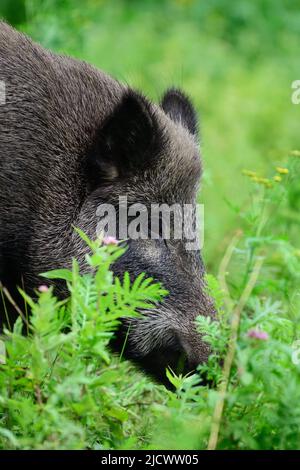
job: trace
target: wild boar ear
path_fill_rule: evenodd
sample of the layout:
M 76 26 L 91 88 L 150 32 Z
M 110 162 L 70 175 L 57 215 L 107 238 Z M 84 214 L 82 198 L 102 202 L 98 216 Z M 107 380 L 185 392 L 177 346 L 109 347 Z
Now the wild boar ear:
M 142 96 L 132 91 L 127 91 L 119 104 L 115 109 L 112 114 L 106 121 L 99 132 L 96 143 L 93 147 L 89 160 L 94 173 L 93 178 L 98 171 L 98 178 L 105 180 L 111 180 L 128 176 L 133 175 L 148 168 L 157 154 L 159 146 L 159 128 L 154 114 L 148 101 Z
M 198 125 L 196 112 L 192 104 L 189 99 L 182 91 L 178 89 L 173 88 L 166 91 L 162 98 L 161 103 L 161 107 L 170 118 L 175 122 L 181 123 L 185 127 L 189 130 L 190 133 L 196 136 L 198 132 Z

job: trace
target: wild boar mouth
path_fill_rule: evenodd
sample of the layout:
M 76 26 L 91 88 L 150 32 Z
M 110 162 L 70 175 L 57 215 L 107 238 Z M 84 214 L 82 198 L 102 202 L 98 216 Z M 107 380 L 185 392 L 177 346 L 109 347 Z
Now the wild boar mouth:
M 137 365 L 142 367 L 144 371 L 157 381 L 165 385 L 168 389 L 174 389 L 166 374 L 166 370 L 169 369 L 177 375 L 181 374 L 184 375 L 191 371 L 188 364 L 188 360 L 187 356 L 184 351 L 178 349 L 174 350 L 161 348 L 156 350 L 152 352 L 140 359 L 133 359 L 133 361 L 137 363 Z

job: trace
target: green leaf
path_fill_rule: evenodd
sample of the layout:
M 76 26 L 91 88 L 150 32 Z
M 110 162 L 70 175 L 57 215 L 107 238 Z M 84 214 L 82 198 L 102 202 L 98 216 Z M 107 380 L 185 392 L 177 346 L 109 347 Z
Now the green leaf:
M 106 410 L 107 415 L 108 415 L 122 422 L 124 422 L 128 420 L 128 414 L 126 410 L 122 408 L 118 407 L 113 407 L 113 408 Z
M 66 269 L 56 269 L 58 270 L 54 270 L 46 272 L 40 274 L 40 276 L 50 279 L 60 279 L 65 280 L 71 282 L 72 280 L 72 273 L 70 270 Z

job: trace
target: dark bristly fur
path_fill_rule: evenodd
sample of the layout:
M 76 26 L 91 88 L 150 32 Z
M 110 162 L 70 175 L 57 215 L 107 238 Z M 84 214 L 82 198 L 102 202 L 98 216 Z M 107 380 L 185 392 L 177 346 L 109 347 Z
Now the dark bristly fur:
M 186 96 L 177 90 L 167 91 L 160 106 L 154 104 L 140 94 L 86 63 L 50 53 L 4 23 L 0 23 L 0 78 L 6 85 L 6 104 L 0 106 L 0 272 L 2 283 L 16 296 L 15 285 L 24 285 L 29 292 L 40 284 L 39 273 L 56 268 L 70 266 L 71 257 L 79 258 L 83 271 L 86 246 L 74 232 L 73 226 L 81 227 L 91 238 L 95 238 L 97 221 L 96 208 L 103 202 L 117 204 L 119 195 L 126 195 L 129 204 L 139 202 L 149 207 L 151 203 L 195 203 L 201 168 L 196 141 L 197 124 L 195 111 Z M 144 271 L 149 275 L 162 282 L 170 294 L 155 313 L 150 311 L 132 322 L 125 352 L 126 356 L 137 362 L 149 373 L 163 381 L 167 364 L 175 368 L 179 356 L 183 351 L 187 356 L 189 369 L 206 360 L 209 352 L 196 331 L 194 321 L 198 314 L 214 316 L 214 308 L 204 289 L 204 269 L 199 252 L 186 251 L 184 241 L 144 240 L 128 240 L 128 252 L 114 265 L 114 272 L 119 275 L 128 270 L 132 278 Z M 114 347 L 119 350 L 124 341 L 125 323 L 117 335 Z M 64 285 L 57 285 L 57 291 L 62 297 L 65 293 Z
M 166 92 L 161 101 L 161 105 L 163 110 L 170 116 L 173 121 L 180 123 L 188 129 L 192 135 L 196 136 L 198 128 L 197 119 L 196 113 L 188 98 L 186 96 L 182 91 L 177 89 L 171 88 Z

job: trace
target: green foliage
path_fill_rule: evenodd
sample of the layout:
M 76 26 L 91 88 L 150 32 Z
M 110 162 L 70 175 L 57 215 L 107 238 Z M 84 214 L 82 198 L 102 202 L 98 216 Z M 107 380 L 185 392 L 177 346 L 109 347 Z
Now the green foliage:
M 77 262 L 73 261 L 72 271 L 62 270 L 45 273 L 44 277 L 66 279 L 71 298 L 58 302 L 50 288 L 38 293 L 36 302 L 23 293 L 31 312 L 28 336 L 22 335 L 22 320 L 18 320 L 12 331 L 6 331 L 0 344 L 0 448 L 20 449 L 88 448 L 99 449 L 163 448 L 168 449 L 206 449 L 210 434 L 214 409 L 220 397 L 219 387 L 222 380 L 224 359 L 227 353 L 231 329 L 231 315 L 247 283 L 257 257 L 264 256 L 264 264 L 258 280 L 242 312 L 234 360 L 231 368 L 218 440 L 218 449 L 300 449 L 300 384 L 299 343 L 299 283 L 294 282 L 300 271 L 300 258 L 297 250 L 285 236 L 285 223 L 291 231 L 299 222 L 293 215 L 295 183 L 300 176 L 300 160 L 292 156 L 281 182 L 265 178 L 258 181 L 255 172 L 250 172 L 253 186 L 249 204 L 239 216 L 244 232 L 234 248 L 225 276 L 229 291 L 225 291 L 214 276 L 207 275 L 208 292 L 215 298 L 218 315 L 217 323 L 201 315 L 197 320 L 199 332 L 212 349 L 208 363 L 199 366 L 199 374 L 177 376 L 170 370 L 165 371 L 175 390 L 170 391 L 149 381 L 124 360 L 112 356 L 108 345 L 121 318 L 139 315 L 137 311 L 161 300 L 166 293 L 160 285 L 140 276 L 131 284 L 127 273 L 123 279 L 114 278 L 109 266 L 123 253 L 124 248 L 91 241 L 79 231 L 92 250 L 86 259 L 91 268 L 91 274 L 80 274 Z
M 300 449 L 300 371 L 299 367 L 300 258 L 299 235 L 300 216 L 300 153 L 294 150 L 286 166 L 288 172 L 280 173 L 275 168 L 286 164 L 289 148 L 300 148 L 299 131 L 299 107 L 290 104 L 291 82 L 299 77 L 299 9 L 297 0 L 274 0 L 242 1 L 216 0 L 206 2 L 195 0 L 86 0 L 20 0 L 18 9 L 12 2 L 1 0 L 0 14 L 14 24 L 22 23 L 21 28 L 46 47 L 86 60 L 137 87 L 156 100 L 172 84 L 182 86 L 191 96 L 202 116 L 201 128 L 205 168 L 201 198 L 205 201 L 205 257 L 210 271 L 216 273 L 233 231 L 237 229 L 243 230 L 225 272 L 207 276 L 208 287 L 217 304 L 218 323 L 201 316 L 197 321 L 200 334 L 213 348 L 208 364 L 198 367 L 211 386 L 205 385 L 197 374 L 184 377 L 165 372 L 177 392 L 168 391 L 147 379 L 131 365 L 110 353 L 108 345 L 121 317 L 137 315 L 137 309 L 160 299 L 165 294 L 161 287 L 141 276 L 132 286 L 127 275 L 121 280 L 113 279 L 109 266 L 122 252 L 122 247 L 102 246 L 85 238 L 92 252 L 88 260 L 94 274 L 81 275 L 75 260 L 72 271 L 62 270 L 45 274 L 49 278 L 66 279 L 71 297 L 64 302 L 57 301 L 51 289 L 38 295 L 38 301 L 34 301 L 24 294 L 31 317 L 28 337 L 21 334 L 21 320 L 0 340 L 0 448 L 27 449 L 81 448 L 102 449 L 162 448 L 169 449 L 206 449 L 211 431 L 214 409 L 220 398 L 219 387 L 223 377 L 223 365 L 230 339 L 232 310 L 237 305 L 258 257 L 265 257 L 258 280 L 242 311 L 236 349 L 225 400 L 218 441 L 219 449 Z M 228 292 L 218 280 L 226 278 Z
M 26 4 L 25 0 L 14 0 L 14 3 L 10 0 L 0 0 L 0 19 L 5 18 L 10 24 L 14 25 L 18 25 L 26 20 Z
M 199 366 L 199 372 L 209 381 L 210 386 L 203 386 L 196 375 L 186 378 L 169 376 L 170 381 L 177 387 L 177 395 L 169 393 L 168 403 L 158 407 L 161 418 L 158 423 L 155 445 L 160 448 L 163 441 L 165 448 L 206 449 L 210 434 L 214 409 L 221 396 L 219 390 L 223 375 L 224 359 L 227 353 L 231 329 L 232 310 L 236 306 L 248 280 L 258 256 L 264 256 L 264 264 L 257 283 L 248 300 L 241 316 L 234 360 L 230 373 L 218 442 L 218 449 L 300 449 L 299 404 L 300 382 L 299 339 L 300 334 L 299 295 L 299 281 L 295 281 L 295 275 L 299 280 L 300 260 L 298 251 L 285 234 L 299 226 L 299 222 L 291 207 L 297 206 L 294 185 L 300 176 L 300 159 L 293 157 L 289 162 L 281 181 L 264 177 L 264 183 L 255 181 L 253 172 L 253 188 L 248 206 L 240 214 L 240 222 L 244 232 L 234 249 L 230 263 L 225 274 L 230 292 L 223 291 L 217 279 L 211 275 L 207 276 L 208 290 L 215 299 L 218 313 L 218 323 L 204 316 L 197 317 L 198 329 L 202 337 L 213 349 L 207 364 Z M 173 429 L 177 430 L 178 437 L 174 436 Z
M 113 246 L 103 246 L 98 242 L 90 242 L 86 237 L 93 254 L 86 257 L 95 274 L 80 275 L 77 260 L 73 261 L 72 271 L 60 270 L 44 274 L 49 278 L 66 279 L 71 298 L 65 301 L 57 301 L 51 289 L 43 288 L 36 302 L 23 293 L 31 311 L 28 337 L 23 336 L 21 318 L 16 322 L 12 331 L 6 330 L 5 342 L 6 358 L 1 361 L 0 388 L 0 448 L 11 448 L 103 448 L 119 447 L 128 437 L 127 422 L 132 419 L 131 426 L 137 419 L 134 411 L 135 401 L 131 412 L 128 404 L 138 392 L 140 400 L 147 391 L 147 384 L 144 379 L 137 387 L 128 378 L 128 364 L 119 362 L 118 358 L 113 358 L 107 346 L 121 318 L 137 316 L 137 310 L 159 302 L 166 292 L 158 285 L 140 275 L 131 286 L 129 276 L 125 274 L 123 281 L 113 277 L 109 265 L 124 252 L 124 248 Z

